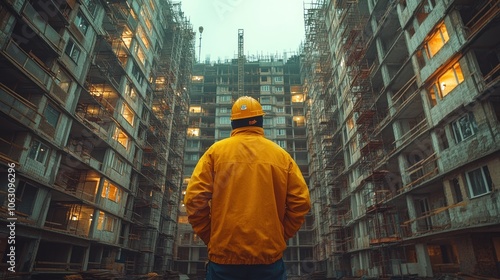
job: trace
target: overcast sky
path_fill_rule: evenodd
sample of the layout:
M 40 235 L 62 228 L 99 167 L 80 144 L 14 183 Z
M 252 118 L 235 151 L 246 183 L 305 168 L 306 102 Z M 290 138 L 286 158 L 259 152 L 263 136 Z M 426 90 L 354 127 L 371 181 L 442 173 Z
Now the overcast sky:
M 198 61 L 200 51 L 199 26 L 204 28 L 201 41 L 201 60 L 205 61 L 209 55 L 211 61 L 231 59 L 237 57 L 238 49 L 238 29 L 244 29 L 244 54 L 248 56 L 263 56 L 276 55 L 283 57 L 286 52 L 288 56 L 298 53 L 301 44 L 304 40 L 304 7 L 303 0 L 181 0 L 181 7 L 186 17 L 191 23 L 196 33 L 196 40 L 195 53 Z

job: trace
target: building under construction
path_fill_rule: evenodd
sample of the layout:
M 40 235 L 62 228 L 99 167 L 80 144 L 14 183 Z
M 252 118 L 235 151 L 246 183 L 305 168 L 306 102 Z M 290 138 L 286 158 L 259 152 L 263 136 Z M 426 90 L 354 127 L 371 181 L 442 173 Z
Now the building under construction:
M 500 119 L 499 60 L 500 2 L 496 0 L 475 1 L 471 0 L 369 0 L 365 1 L 333 0 L 317 0 L 305 5 L 306 42 L 303 51 L 302 69 L 310 161 L 309 176 L 317 240 L 314 252 L 316 270 L 326 272 L 327 277 L 383 277 L 413 275 L 432 277 L 448 273 L 476 274 L 486 277 L 500 277 Z
M 182 179 L 182 167 L 189 99 L 186 90 L 194 57 L 194 34 L 179 5 L 166 0 L 125 0 L 105 1 L 97 0 L 65 1 L 6 0 L 0 3 L 0 178 L 0 278 L 61 279 L 64 275 L 99 269 L 111 270 L 119 274 L 142 274 L 154 271 L 161 273 L 173 269 L 173 252 Z
M 306 132 L 303 96 L 300 78 L 300 59 L 296 54 L 288 58 L 273 56 L 249 58 L 242 57 L 243 30 L 238 30 L 239 57 L 235 59 L 216 63 L 200 63 L 194 65 L 190 89 L 190 104 L 186 146 L 184 161 L 185 177 L 184 188 L 186 187 L 193 170 L 199 159 L 208 148 L 216 141 L 229 137 L 231 132 L 230 114 L 233 103 L 238 97 L 244 95 L 251 96 L 259 100 L 265 112 L 263 124 L 266 137 L 277 143 L 291 154 L 301 169 L 307 182 L 308 178 L 308 160 L 306 144 Z M 193 231 L 187 220 L 185 209 L 181 204 L 181 212 L 179 218 L 179 233 L 176 269 L 180 273 L 194 277 L 204 275 L 207 258 L 207 249 L 203 242 Z M 300 231 L 288 241 L 288 249 L 283 253 L 289 279 L 310 273 L 314 267 L 313 256 L 313 217 L 309 215 Z

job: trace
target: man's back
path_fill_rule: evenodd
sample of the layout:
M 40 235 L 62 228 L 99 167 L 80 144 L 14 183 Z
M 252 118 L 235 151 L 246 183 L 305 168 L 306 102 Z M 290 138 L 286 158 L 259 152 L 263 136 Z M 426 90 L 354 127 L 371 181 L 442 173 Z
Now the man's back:
M 230 138 L 219 141 L 212 145 L 200 159 L 193 172 L 189 182 L 184 200 L 189 221 L 195 231 L 208 247 L 208 256 L 210 261 L 207 272 L 207 279 L 234 279 L 240 277 L 244 271 L 247 279 L 286 279 L 285 265 L 282 258 L 286 245 L 286 240 L 292 237 L 299 229 L 310 208 L 309 190 L 298 166 L 288 153 L 271 141 L 264 137 L 263 122 L 264 111 L 258 101 L 248 96 L 238 98 L 233 105 L 231 116 L 232 133 Z

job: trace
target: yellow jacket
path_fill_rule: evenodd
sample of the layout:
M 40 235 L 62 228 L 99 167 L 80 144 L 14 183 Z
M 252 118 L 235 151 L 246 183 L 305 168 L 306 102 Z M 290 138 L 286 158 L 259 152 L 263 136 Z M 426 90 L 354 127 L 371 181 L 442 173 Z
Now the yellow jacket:
M 263 127 L 242 127 L 233 130 L 230 137 L 213 144 L 200 159 L 190 179 L 184 200 L 189 221 L 195 231 L 208 247 L 209 260 L 221 264 L 270 264 L 280 259 L 286 247 L 286 240 L 290 238 L 299 230 L 310 207 L 309 191 L 300 170 L 292 157 L 275 143 L 265 138 Z

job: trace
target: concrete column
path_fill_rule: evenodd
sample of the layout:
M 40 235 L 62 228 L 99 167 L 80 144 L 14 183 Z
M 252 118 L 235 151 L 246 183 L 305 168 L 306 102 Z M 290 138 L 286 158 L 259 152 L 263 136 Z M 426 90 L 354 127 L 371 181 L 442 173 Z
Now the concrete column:
M 409 219 L 412 220 L 416 219 L 417 215 L 414 203 L 413 195 L 409 194 L 406 195 L 406 196 L 408 215 L 409 215 Z M 417 230 L 417 224 L 418 223 L 414 222 L 410 224 L 411 233 L 415 233 Z
M 433 277 L 431 262 L 428 253 L 426 244 L 421 243 L 415 245 L 416 252 L 417 256 L 418 268 L 418 273 L 420 277 Z

